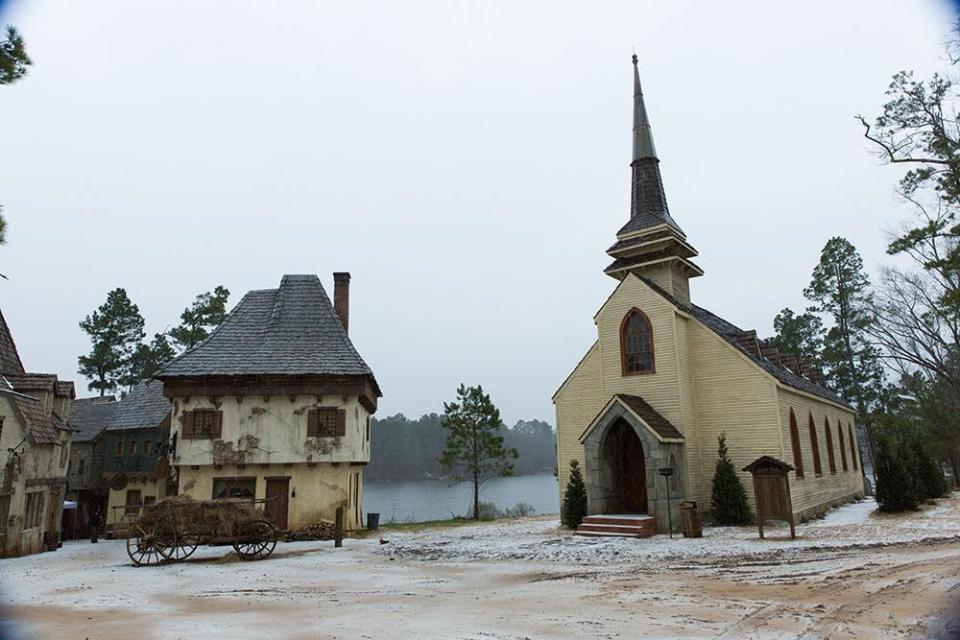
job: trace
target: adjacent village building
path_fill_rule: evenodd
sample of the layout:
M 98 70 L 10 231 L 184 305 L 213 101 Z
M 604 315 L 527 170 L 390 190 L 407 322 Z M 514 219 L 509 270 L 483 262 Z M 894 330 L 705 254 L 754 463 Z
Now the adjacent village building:
M 171 402 L 163 395 L 163 383 L 153 380 L 137 384 L 117 405 L 103 435 L 104 460 L 102 473 L 108 490 L 107 512 L 105 519 L 108 529 L 112 529 L 119 522 L 139 516 L 141 506 L 151 504 L 175 492 L 168 490 L 169 465 L 167 461 L 168 442 L 170 430 Z
M 0 557 L 16 556 L 56 549 L 59 545 L 63 502 L 66 490 L 72 431 L 67 422 L 75 394 L 73 382 L 59 381 L 55 374 L 28 373 L 25 369 L 6 321 L 0 313 L 0 467 L 3 475 L 0 484 Z
M 795 517 L 801 520 L 864 494 L 853 408 L 823 385 L 822 377 L 809 363 L 760 345 L 755 331 L 744 330 L 692 302 L 687 281 L 704 273 L 692 260 L 698 253 L 669 211 L 634 58 L 634 114 L 630 217 L 607 252 L 613 260 L 604 271 L 619 283 L 594 317 L 598 338 L 553 397 L 556 409 L 560 487 L 566 487 L 571 459 L 577 459 L 584 471 L 590 514 L 639 513 L 654 515 L 658 531 L 667 529 L 667 488 L 659 469 L 672 467 L 671 507 L 686 499 L 708 508 L 719 435 L 725 432 L 731 456 L 738 470 L 764 454 L 794 465 L 789 479 Z M 753 502 L 750 475 L 742 472 L 742 479 Z
M 105 453 L 105 442 L 104 431 L 112 420 L 118 404 L 113 395 L 74 399 L 69 417 L 69 424 L 74 429 L 68 466 L 68 488 L 66 499 L 76 504 L 76 508 L 64 512 L 64 535 L 69 539 L 89 536 L 91 524 L 101 525 L 106 515 L 108 490 L 103 472 Z
M 316 275 L 284 275 L 277 289 L 249 291 L 207 340 L 170 362 L 155 377 L 163 383 L 163 394 L 172 401 L 171 456 L 179 493 L 202 499 L 235 496 L 266 497 L 265 514 L 278 528 L 296 530 L 323 520 L 333 521 L 337 507 L 343 507 L 346 530 L 362 527 L 363 469 L 370 459 L 369 422 L 381 393 L 373 374 L 348 338 L 349 273 L 334 273 L 334 305 Z

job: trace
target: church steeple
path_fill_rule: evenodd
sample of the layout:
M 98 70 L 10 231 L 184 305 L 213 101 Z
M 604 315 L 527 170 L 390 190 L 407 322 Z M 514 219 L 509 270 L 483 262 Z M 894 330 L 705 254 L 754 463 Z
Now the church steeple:
M 669 213 L 649 118 L 646 108 L 638 71 L 638 57 L 632 57 L 634 86 L 633 107 L 633 149 L 631 166 L 631 198 L 630 219 L 617 233 L 618 242 L 607 251 L 615 260 L 604 272 L 621 280 L 630 271 L 650 279 L 683 302 L 689 303 L 688 278 L 702 275 L 703 271 L 688 259 L 697 255 L 697 251 L 687 243 L 685 234 Z

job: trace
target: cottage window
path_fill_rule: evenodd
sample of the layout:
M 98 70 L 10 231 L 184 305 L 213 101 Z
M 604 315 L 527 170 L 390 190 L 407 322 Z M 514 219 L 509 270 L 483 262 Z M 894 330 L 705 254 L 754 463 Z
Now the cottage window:
M 831 473 L 836 473 L 837 470 L 836 465 L 834 450 L 833 440 L 829 422 L 825 416 L 824 423 L 824 430 L 827 447 L 829 469 Z
M 69 446 L 68 442 L 65 441 L 60 443 L 61 450 L 60 453 L 60 466 L 65 468 L 68 464 L 68 456 Z
M 182 439 L 217 439 L 221 437 L 222 423 L 222 412 L 211 409 L 198 409 L 191 411 L 185 412 L 183 416 L 183 420 Z
M 27 493 L 26 498 L 24 521 L 24 527 L 28 529 L 40 527 L 42 520 L 45 494 L 41 491 Z
M 804 478 L 804 472 L 802 454 L 798 427 L 795 415 L 792 407 L 789 411 L 789 426 L 793 457 L 793 461 L 797 478 Z
M 131 456 L 136 455 L 137 451 L 137 443 L 134 439 L 127 442 L 128 446 L 128 454 Z
M 809 436 L 810 436 L 814 467 L 814 471 L 817 476 L 822 475 L 822 465 L 820 457 L 818 438 L 816 426 L 812 414 L 810 414 L 808 424 Z
M 848 470 L 848 463 L 843 431 L 842 425 L 838 420 L 837 427 L 837 432 L 841 458 L 842 470 L 847 473 Z
M 850 454 L 853 467 L 855 471 L 859 470 L 858 468 L 857 455 L 857 446 L 855 437 L 852 429 L 852 425 L 848 422 L 848 436 L 850 444 Z
M 131 489 L 126 491 L 125 506 L 125 515 L 130 515 L 137 516 L 139 513 L 139 508 L 142 503 L 140 490 Z
M 345 419 L 346 411 L 332 407 L 320 407 L 308 411 L 307 420 L 307 432 L 308 437 L 333 437 L 345 435 Z
M 85 467 L 85 460 L 86 459 L 82 458 L 79 460 L 78 467 L 78 474 L 81 475 L 84 473 Z
M 144 440 L 143 443 L 143 454 L 145 455 L 149 455 L 151 451 L 151 442 L 148 440 Z
M 123 441 L 119 440 L 115 444 L 115 452 L 117 456 L 124 456 L 124 445 Z
M 633 309 L 625 317 L 621 325 L 620 335 L 621 341 L 622 371 L 623 375 L 634 375 L 655 372 L 652 327 L 647 315 L 638 309 Z

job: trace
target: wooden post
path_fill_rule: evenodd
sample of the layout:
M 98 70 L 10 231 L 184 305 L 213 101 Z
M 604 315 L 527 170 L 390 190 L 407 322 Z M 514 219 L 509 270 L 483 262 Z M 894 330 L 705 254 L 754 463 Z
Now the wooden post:
M 335 519 L 335 530 L 334 534 L 335 538 L 335 547 L 337 548 L 342 547 L 343 531 L 343 522 L 344 514 L 342 505 L 336 508 Z

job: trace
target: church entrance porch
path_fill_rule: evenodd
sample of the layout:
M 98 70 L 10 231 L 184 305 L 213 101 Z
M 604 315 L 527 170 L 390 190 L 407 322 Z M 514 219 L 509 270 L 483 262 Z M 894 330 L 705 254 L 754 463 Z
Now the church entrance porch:
M 613 397 L 580 437 L 585 453 L 584 478 L 587 490 L 589 516 L 577 532 L 587 535 L 629 535 L 643 538 L 655 531 L 668 532 L 668 519 L 667 481 L 659 474 L 659 469 L 668 467 L 674 470 L 670 482 L 670 504 L 673 522 L 679 522 L 678 504 L 683 498 L 683 435 L 640 397 L 618 394 Z

